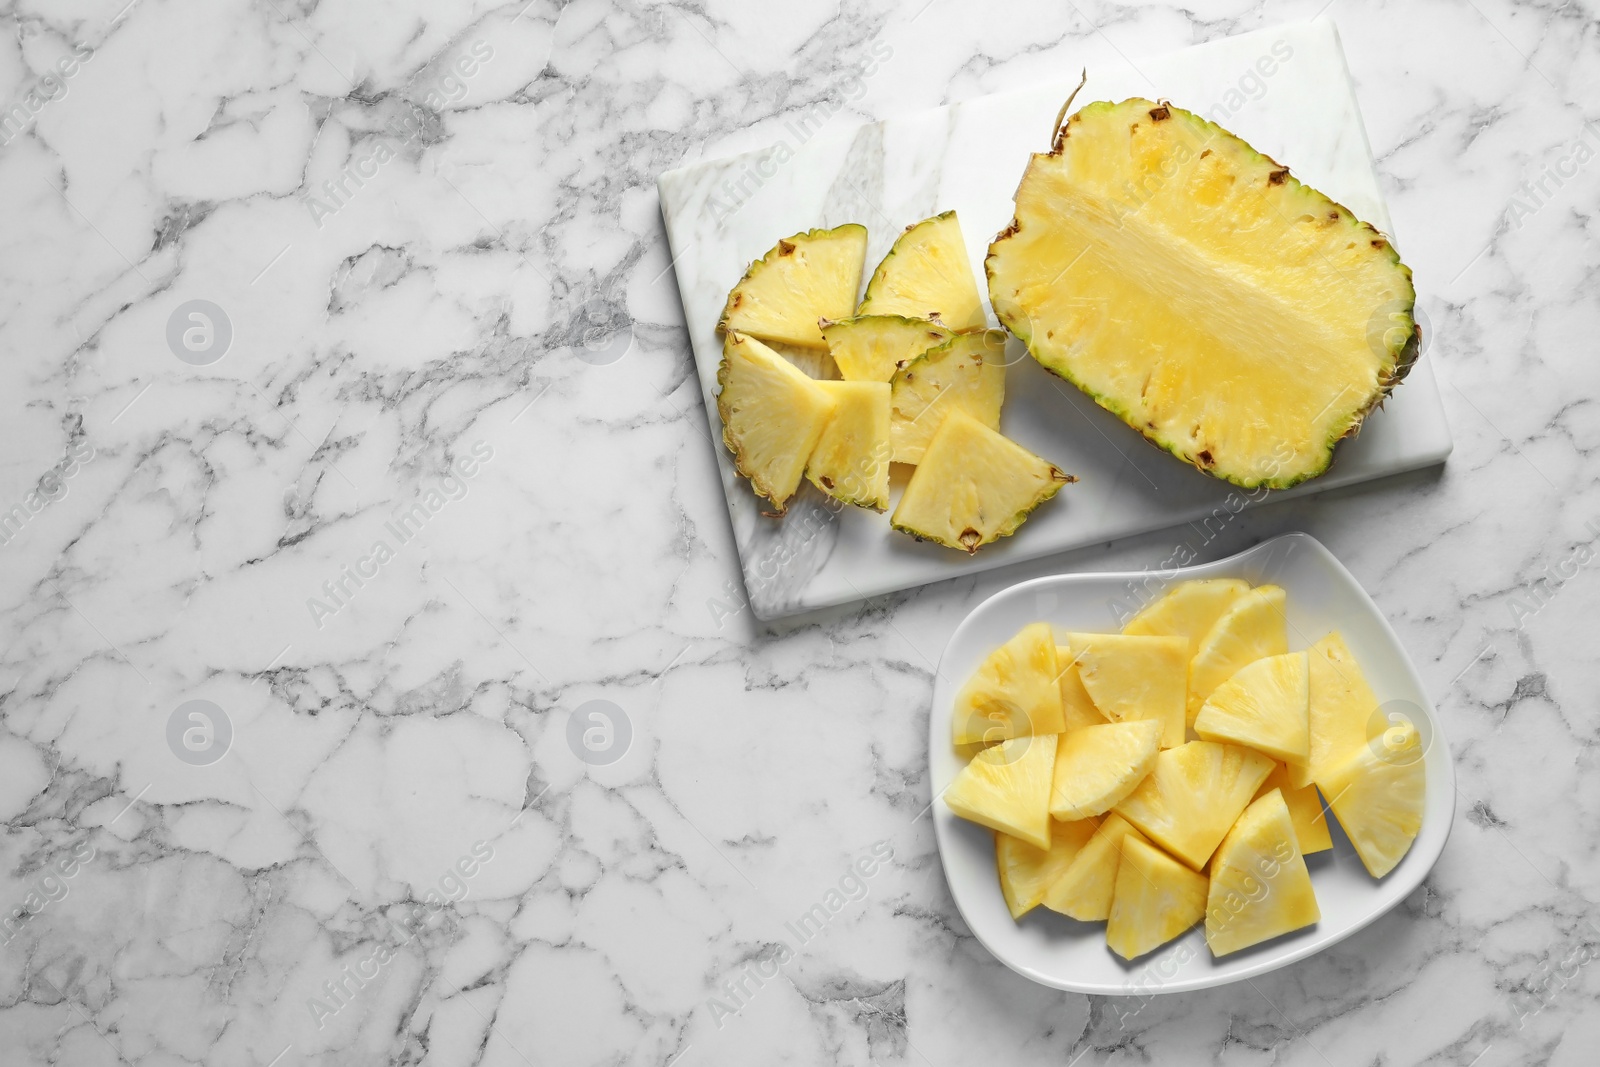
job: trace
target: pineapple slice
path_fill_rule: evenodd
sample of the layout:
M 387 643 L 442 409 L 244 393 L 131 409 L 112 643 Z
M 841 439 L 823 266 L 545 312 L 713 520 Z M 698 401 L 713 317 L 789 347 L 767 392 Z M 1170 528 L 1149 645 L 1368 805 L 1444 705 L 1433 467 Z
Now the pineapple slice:
M 1239 746 L 1205 741 L 1196 741 L 1160 752 L 1154 770 L 1114 809 L 1167 851 L 1197 870 L 1201 869 L 1270 772 L 1274 762 L 1267 756 Z
M 1219 957 L 1315 923 L 1321 917 L 1311 880 L 1302 856 L 1288 808 L 1281 794 L 1273 790 L 1252 803 L 1228 833 L 1212 862 L 1206 909 L 1206 937 L 1213 954 Z
M 1162 449 L 1210 474 L 1244 487 L 1286 488 L 1325 471 L 1338 441 L 1357 432 L 1364 419 L 1407 374 L 1419 351 L 1411 273 L 1383 235 L 1229 132 L 1179 107 L 1132 99 L 1088 104 L 1069 119 L 1048 154 L 1034 155 L 1015 194 L 1016 217 L 991 245 L 986 264 L 994 312 L 1044 367 L 1067 379 Z
M 1303 766 L 1309 757 L 1308 696 L 1308 653 L 1296 652 L 1259 659 L 1246 665 L 1213 691 L 1194 721 L 1195 732 L 1205 740 L 1237 743 L 1264 752 L 1286 763 Z
M 1288 652 L 1285 590 L 1275 585 L 1262 585 L 1240 596 L 1203 637 L 1189 667 L 1188 716 L 1190 726 L 1213 690 L 1247 664 L 1255 660 Z
M 1208 886 L 1206 877 L 1189 869 L 1140 838 L 1129 836 L 1122 839 L 1120 860 L 1106 934 L 1108 947 L 1126 960 L 1135 959 L 1181 935 L 1205 916 Z
M 755 492 L 771 501 L 776 515 L 781 515 L 799 485 L 807 463 L 838 405 L 830 392 L 759 341 L 731 330 L 726 337 L 718 378 L 720 389 L 717 402 L 726 447 L 733 453 L 738 472 L 749 479 Z
M 1079 676 L 1098 709 L 1112 722 L 1152 719 L 1162 724 L 1161 747 L 1170 749 L 1185 742 L 1188 643 L 1180 637 L 1071 633 L 1066 636 L 1068 646 L 1074 650 Z
M 883 382 L 828 381 L 816 383 L 836 400 L 835 414 L 824 430 L 809 460 L 806 477 L 818 488 L 842 502 L 883 512 L 889 504 L 889 467 L 890 386 Z
M 930 349 L 943 344 L 951 338 L 953 332 L 940 323 L 894 315 L 870 315 L 823 323 L 820 330 L 843 379 L 853 381 L 889 382 L 902 364 L 912 361 Z
M 981 328 L 988 324 L 955 211 L 949 211 L 906 228 L 870 279 L 858 315 L 899 315 L 926 319 L 937 317 L 957 331 Z
M 1309 701 L 1310 759 L 1304 767 L 1290 767 L 1290 779 L 1297 786 L 1307 785 L 1368 743 L 1367 729 L 1378 703 L 1360 667 L 1339 633 L 1333 631 L 1309 649 Z
M 1098 826 L 1098 819 L 1088 819 L 1076 822 L 1060 822 L 1052 820 L 1049 828 L 1050 846 L 1044 850 L 1004 833 L 995 833 L 996 860 L 1002 892 L 1013 919 L 1017 919 L 1041 903 L 1048 887 L 1066 871 Z
M 955 408 L 945 418 L 891 516 L 891 525 L 897 530 L 974 554 L 979 547 L 1014 532 L 1040 504 L 1054 496 L 1063 484 L 1076 480 L 962 411 Z
M 761 259 L 754 262 L 730 293 L 718 328 L 728 332 L 739 331 L 759 338 L 811 348 L 827 348 L 818 320 L 850 317 L 860 283 L 867 246 L 867 229 L 859 224 L 848 224 L 827 230 L 815 229 L 783 239 Z
M 1076 821 L 1107 812 L 1132 791 L 1154 767 L 1162 734 L 1161 723 L 1151 720 L 1136 720 L 1085 727 L 1063 734 L 1058 744 L 1054 768 L 1050 812 L 1057 820 Z
M 1064 645 L 1058 645 L 1056 650 L 1066 730 L 1070 732 L 1084 726 L 1100 724 L 1108 721 L 1095 704 L 1082 683 L 1072 650 Z
M 1420 736 L 1412 723 L 1392 725 L 1373 745 L 1362 745 L 1317 782 L 1369 873 L 1377 879 L 1387 875 L 1406 854 L 1421 827 L 1425 794 L 1425 767 Z
M 1255 800 L 1276 789 L 1280 791 L 1289 810 L 1298 843 L 1303 854 L 1308 855 L 1331 849 L 1332 843 L 1325 809 L 1315 786 L 1295 787 L 1290 779 L 1289 768 L 1278 762 L 1256 793 Z
M 1200 579 L 1183 582 L 1171 589 L 1158 600 L 1141 611 L 1124 625 L 1122 633 L 1135 636 L 1181 636 L 1189 642 L 1188 659 L 1193 657 L 1202 638 L 1235 601 L 1250 590 L 1249 583 L 1238 579 Z
M 960 409 L 994 430 L 998 430 L 1005 383 L 1004 334 L 998 330 L 957 335 L 900 367 L 893 376 L 893 420 L 891 430 L 894 462 L 914 464 L 920 463 L 947 412 Z
M 1042 904 L 1049 909 L 1082 921 L 1101 921 L 1108 918 L 1113 900 L 1123 840 L 1130 838 L 1149 844 L 1148 839 L 1119 815 L 1111 813 L 1104 818 L 1063 874 L 1048 886 Z
M 1052 820 L 1048 809 L 1057 735 L 1016 737 L 978 752 L 944 792 L 945 803 L 957 816 L 1017 838 L 1042 850 L 1050 848 Z
M 987 657 L 957 693 L 952 716 L 954 745 L 994 742 L 1025 735 L 1061 733 L 1065 729 L 1053 634 L 1048 624 L 1040 622 L 1026 626 Z

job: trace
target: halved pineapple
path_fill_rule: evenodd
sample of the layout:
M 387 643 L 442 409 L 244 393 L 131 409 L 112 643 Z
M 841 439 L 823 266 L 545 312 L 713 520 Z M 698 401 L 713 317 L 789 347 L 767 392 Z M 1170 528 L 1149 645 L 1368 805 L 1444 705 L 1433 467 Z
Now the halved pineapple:
M 1082 683 L 1074 658 L 1074 653 L 1069 647 L 1058 644 L 1056 649 L 1066 731 L 1071 731 L 1085 726 L 1100 724 L 1109 721 L 1095 704 Z
M 1392 725 L 1373 745 L 1362 745 L 1317 782 L 1369 873 L 1379 879 L 1391 871 L 1406 854 L 1420 829 L 1425 801 L 1426 772 L 1420 736 L 1412 723 Z
M 1121 855 L 1106 934 L 1108 947 L 1126 960 L 1132 960 L 1176 938 L 1201 920 L 1206 910 L 1208 883 L 1206 877 L 1191 870 L 1141 839 L 1128 835 L 1121 841 Z
M 897 315 L 867 315 L 822 324 L 821 331 L 834 361 L 844 379 L 854 381 L 889 382 L 901 364 L 909 362 L 950 339 L 953 332 L 940 323 Z
M 1214 955 L 1222 956 L 1315 923 L 1321 915 L 1288 809 L 1280 793 L 1273 790 L 1252 803 L 1229 832 L 1212 861 L 1206 909 L 1206 938 Z
M 1188 718 L 1191 725 L 1205 701 L 1216 687 L 1254 660 L 1288 652 L 1286 592 L 1276 585 L 1262 585 L 1240 596 L 1203 637 L 1190 665 L 1188 693 Z
M 885 382 L 827 381 L 817 383 L 835 399 L 835 412 L 822 433 L 808 463 L 806 475 L 818 488 L 842 502 L 879 511 L 885 510 L 889 504 L 890 428 L 890 386 Z
M 1043 850 L 1050 848 L 1051 818 L 1049 812 L 1049 797 L 1057 739 L 1056 735 L 1016 737 L 979 751 L 944 792 L 945 803 L 957 816 L 1012 836 Z
M 946 414 L 954 409 L 964 411 L 992 430 L 998 430 L 1005 385 L 1004 334 L 997 330 L 956 335 L 900 367 L 893 376 L 893 420 L 891 430 L 894 462 L 919 464 Z
M 922 539 L 974 553 L 979 547 L 1014 532 L 1040 504 L 1055 495 L 1062 485 L 1076 480 L 959 409 L 950 410 L 909 482 L 890 520 L 893 528 Z
M 1112 905 L 1123 840 L 1131 837 L 1149 845 L 1148 840 L 1126 820 L 1113 812 L 1102 819 L 1088 842 L 1083 845 L 1066 871 L 1048 886 L 1042 902 L 1049 909 L 1082 921 L 1099 921 L 1107 919 Z
M 1290 779 L 1297 785 L 1306 785 L 1330 771 L 1350 754 L 1367 743 L 1367 728 L 1378 703 L 1358 663 L 1338 632 L 1331 632 L 1309 649 L 1309 699 L 1310 759 L 1304 767 L 1290 767 Z
M 1161 752 L 1151 773 L 1114 809 L 1167 851 L 1199 871 L 1270 772 L 1274 762 L 1267 756 L 1239 746 L 1205 741 L 1196 741 Z
M 1065 730 L 1053 634 L 1047 622 L 1029 624 L 988 656 L 963 685 L 955 698 L 952 719 L 954 745 L 991 742 L 1033 734 L 1058 734 Z
M 749 479 L 755 492 L 771 501 L 775 513 L 781 515 L 799 485 L 807 463 L 838 405 L 829 391 L 754 338 L 732 331 L 725 336 L 724 353 L 718 376 L 720 391 L 717 402 L 726 447 L 733 453 L 738 472 Z
M 1295 652 L 1263 658 L 1247 664 L 1213 691 L 1196 718 L 1194 728 L 1200 739 L 1237 743 L 1268 754 L 1286 763 L 1303 766 L 1309 757 L 1308 696 L 1308 653 Z
M 937 317 L 956 331 L 985 327 L 986 317 L 955 211 L 949 211 L 906 228 L 870 279 L 858 315 L 899 315 L 926 319 Z
M 1272 771 L 1257 791 L 1255 800 L 1275 789 L 1280 791 L 1290 812 L 1298 843 L 1303 854 L 1308 855 L 1330 849 L 1332 844 L 1327 815 L 1316 786 L 1295 787 L 1291 781 L 1288 769 L 1283 763 L 1276 763 Z
M 1159 750 L 1161 724 L 1151 719 L 1089 726 L 1062 734 L 1057 747 L 1050 804 L 1051 815 L 1058 820 L 1075 821 L 1106 813 L 1132 791 L 1153 768 Z
M 1187 640 L 1173 636 L 1132 636 L 1116 634 L 1068 633 L 1065 642 L 1072 649 L 1082 683 L 1101 712 L 1111 721 L 1154 720 L 1162 725 L 1161 748 L 1171 748 L 1184 743 L 1188 653 Z
M 815 229 L 780 240 L 765 256 L 751 264 L 743 278 L 730 293 L 718 328 L 725 331 L 738 331 L 767 340 L 814 348 L 827 348 L 818 320 L 850 317 L 860 284 L 867 244 L 867 229 L 859 224 L 848 224 L 830 229 Z
M 1235 136 L 1183 108 L 1138 98 L 1084 106 L 1058 131 L 1051 153 L 1033 156 L 1016 193 L 1016 216 L 990 247 L 986 265 L 993 308 L 1042 365 L 1072 382 L 1157 445 L 1202 470 L 1243 487 L 1285 488 L 1325 471 L 1338 441 L 1357 432 L 1364 419 L 1407 373 L 1419 350 L 1411 273 L 1383 235 Z
M 1122 633 L 1139 636 L 1181 636 L 1189 642 L 1188 656 L 1192 657 L 1198 649 L 1199 643 L 1215 623 L 1238 598 L 1250 590 L 1249 583 L 1238 579 L 1199 579 L 1180 583 L 1128 621 L 1123 628 Z
M 1012 917 L 1016 919 L 1040 904 L 1048 887 L 1064 873 L 1093 834 L 1098 825 L 1098 819 L 1088 819 L 1076 822 L 1050 821 L 1050 847 L 1043 850 L 1010 835 L 997 832 L 995 836 L 996 860 L 1002 892 Z

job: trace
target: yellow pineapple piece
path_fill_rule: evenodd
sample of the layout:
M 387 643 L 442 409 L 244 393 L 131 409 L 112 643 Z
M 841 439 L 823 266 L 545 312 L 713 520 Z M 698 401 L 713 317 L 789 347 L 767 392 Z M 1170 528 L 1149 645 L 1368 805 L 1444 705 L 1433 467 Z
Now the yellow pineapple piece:
M 1407 853 L 1422 825 L 1426 774 L 1420 737 L 1414 725 L 1403 723 L 1392 726 L 1371 745 L 1362 745 L 1317 782 L 1369 873 L 1378 879 L 1389 873 Z
M 1378 702 L 1367 682 L 1360 666 L 1338 632 L 1332 632 L 1320 640 L 1309 649 L 1309 703 L 1310 759 L 1304 767 L 1290 767 L 1290 778 L 1295 785 L 1302 786 L 1314 781 L 1368 742 L 1367 731 Z
M 1050 804 L 1051 815 L 1058 820 L 1075 821 L 1105 813 L 1130 793 L 1153 768 L 1159 751 L 1162 726 L 1151 719 L 1086 726 L 1062 735 L 1057 747 Z
M 1332 843 L 1326 811 L 1315 785 L 1295 787 L 1290 779 L 1290 768 L 1278 762 L 1256 793 L 1255 800 L 1275 789 L 1280 791 L 1289 810 L 1301 852 L 1307 856 L 1332 848 Z
M 890 449 L 889 442 L 890 410 L 890 386 L 881 382 L 824 381 L 816 383 L 836 400 L 835 412 L 822 433 L 808 463 L 806 476 L 819 489 L 842 502 L 878 511 L 885 511 L 889 502 Z
M 829 347 L 829 351 L 843 378 L 849 381 L 889 382 L 899 367 L 949 340 L 953 332 L 939 323 L 896 315 L 868 315 L 821 324 L 821 332 Z
M 1070 731 L 1086 726 L 1104 723 L 1108 721 L 1095 704 L 1082 683 L 1072 651 L 1068 646 L 1058 644 L 1056 649 L 1066 731 Z
M 1180 583 L 1128 621 L 1123 628 L 1123 633 L 1138 636 L 1181 636 L 1189 642 L 1188 658 L 1192 658 L 1205 634 L 1238 598 L 1250 590 L 1249 583 L 1239 579 L 1199 579 Z
M 743 278 L 730 293 L 718 328 L 727 332 L 738 331 L 762 339 L 812 348 L 827 348 L 819 326 L 819 319 L 835 320 L 850 317 L 860 283 L 867 245 L 867 229 L 859 224 L 847 224 L 829 230 L 815 229 L 780 240 L 764 257 L 752 263 Z
M 1312 884 L 1297 841 L 1291 815 L 1280 792 L 1271 791 L 1252 803 L 1228 833 L 1212 860 L 1206 910 L 1206 937 L 1213 954 L 1219 957 L 1316 923 L 1321 916 Z
M 1131 960 L 1143 955 L 1181 935 L 1202 919 L 1206 909 L 1208 883 L 1206 877 L 1191 870 L 1141 839 L 1129 835 L 1122 840 L 1120 861 L 1106 934 L 1108 946 L 1124 959 Z
M 1160 752 L 1154 770 L 1114 809 L 1168 852 L 1197 870 L 1201 869 L 1272 769 L 1273 761 L 1266 755 L 1235 745 L 1204 741 L 1196 741 Z
M 1061 822 L 1052 820 L 1050 828 L 1050 848 L 1042 850 L 1020 839 L 999 832 L 995 834 L 996 858 L 1002 892 L 1013 919 L 1019 918 L 1041 902 L 1048 886 L 1064 873 L 1094 833 L 1100 820 L 1088 819 L 1076 822 Z
M 987 320 L 955 211 L 949 211 L 907 227 L 870 278 L 858 315 L 898 315 L 921 318 L 937 317 L 956 331 L 982 328 Z
M 726 337 L 718 378 L 721 389 L 717 399 L 725 446 L 733 453 L 739 473 L 750 480 L 753 491 L 771 501 L 775 514 L 782 514 L 799 485 L 808 460 L 837 408 L 833 395 L 760 341 L 731 330 Z
M 1240 596 L 1203 637 L 1190 663 L 1188 693 L 1188 718 L 1190 726 L 1213 689 L 1255 660 L 1288 652 L 1285 590 L 1278 586 L 1263 585 Z
M 957 816 L 1017 838 L 1044 850 L 1050 847 L 1051 820 L 1049 813 L 1049 798 L 1057 739 L 1056 734 L 1033 737 L 1017 737 L 979 751 L 944 792 L 945 803 Z
M 988 656 L 957 693 L 952 718 L 954 745 L 996 741 L 1032 734 L 1057 734 L 1065 730 L 1053 633 L 1047 623 L 1031 623 Z
M 1149 719 L 1162 723 L 1162 748 L 1173 748 L 1184 742 L 1188 647 L 1184 639 L 1171 636 L 1129 636 L 1117 634 L 1068 633 L 1065 641 L 1073 650 L 1081 682 L 1101 712 L 1113 722 Z
M 1101 921 L 1108 918 L 1112 904 L 1123 840 L 1130 837 L 1149 844 L 1148 839 L 1119 815 L 1111 813 L 1104 818 L 1063 874 L 1048 886 L 1042 904 L 1051 910 L 1084 921 Z
M 1200 739 L 1243 744 L 1293 765 L 1304 765 L 1309 757 L 1308 696 L 1308 657 L 1305 651 L 1267 657 L 1247 664 L 1213 691 L 1196 718 L 1194 728 Z
M 954 410 L 962 410 L 991 430 L 998 431 L 1006 378 L 1003 331 L 995 330 L 955 335 L 899 367 L 893 374 L 891 440 L 894 462 L 919 464 L 948 413 Z

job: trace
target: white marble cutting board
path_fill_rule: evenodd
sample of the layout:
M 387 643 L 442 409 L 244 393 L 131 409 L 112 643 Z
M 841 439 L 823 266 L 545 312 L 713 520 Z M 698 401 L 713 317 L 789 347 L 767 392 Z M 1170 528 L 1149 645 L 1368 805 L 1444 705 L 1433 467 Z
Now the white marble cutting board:
M 980 288 L 988 240 L 1011 220 L 1013 193 L 1031 152 L 1048 150 L 1052 121 L 1078 78 L 1066 70 L 1060 83 L 981 99 L 859 127 L 807 131 L 790 123 L 783 146 L 666 172 L 659 180 L 660 197 L 700 380 L 713 432 L 721 431 L 714 398 L 722 345 L 715 326 L 727 294 L 749 264 L 785 235 L 814 227 L 860 221 L 870 229 L 868 273 L 903 227 L 939 211 L 957 209 Z M 891 531 L 886 515 L 834 506 L 808 486 L 782 519 L 768 518 L 720 445 L 717 452 L 752 609 L 763 619 L 806 611 L 1064 551 L 1237 509 L 1243 494 L 1159 452 L 1077 390 L 1043 371 L 1013 338 L 1001 431 L 1081 479 L 1043 507 L 1015 534 L 970 556 Z M 1074 107 L 1096 100 L 1142 96 L 1170 101 L 1220 122 L 1387 234 L 1389 221 L 1337 34 L 1328 21 L 1264 29 L 1155 58 L 1092 69 Z M 1452 447 L 1430 359 L 1424 357 L 1357 439 L 1342 445 L 1328 474 L 1269 500 L 1317 492 L 1439 463 Z

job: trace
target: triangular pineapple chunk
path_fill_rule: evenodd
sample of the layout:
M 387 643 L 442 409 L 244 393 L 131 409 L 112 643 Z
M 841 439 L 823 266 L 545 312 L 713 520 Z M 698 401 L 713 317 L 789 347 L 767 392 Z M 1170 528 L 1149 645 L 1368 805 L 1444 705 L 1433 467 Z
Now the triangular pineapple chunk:
M 962 686 L 955 699 L 952 716 L 953 744 L 987 743 L 1030 734 L 1060 734 L 1064 728 L 1053 634 L 1048 623 L 1030 623 L 987 657 Z
M 1017 919 L 1040 903 L 1048 887 L 1062 875 L 1094 833 L 1099 820 L 1089 819 L 1075 822 L 1050 821 L 1050 847 L 1044 850 L 1004 833 L 995 833 L 996 860 L 1002 892 L 1013 919 Z
M 843 378 L 850 381 L 889 382 L 901 365 L 946 342 L 953 332 L 939 323 L 896 315 L 868 315 L 822 324 L 821 331 L 831 355 Z
M 1162 725 L 1152 719 L 1088 726 L 1062 734 L 1057 748 L 1050 805 L 1051 815 L 1058 820 L 1073 821 L 1103 814 L 1129 794 L 1153 768 L 1159 751 Z
M 1066 731 L 1071 731 L 1085 726 L 1100 724 L 1109 721 L 1094 703 L 1081 681 L 1072 651 L 1068 646 L 1058 644 L 1056 649 Z
M 835 413 L 824 430 L 810 458 L 806 476 L 818 488 L 842 502 L 879 511 L 885 510 L 889 502 L 889 466 L 890 386 L 882 382 L 825 381 L 816 383 L 836 399 Z
M 1082 921 L 1102 921 L 1108 917 L 1112 903 L 1123 841 L 1131 837 L 1148 844 L 1148 839 L 1116 813 L 1106 815 L 1064 873 L 1048 886 L 1042 902 L 1049 909 Z
M 992 430 L 998 430 L 1005 386 L 1004 335 L 999 330 L 956 335 L 901 366 L 892 376 L 893 412 L 891 435 L 894 462 L 919 464 L 948 411 L 960 409 Z
M 1205 914 L 1208 884 L 1206 877 L 1189 869 L 1141 839 L 1129 835 L 1121 842 L 1121 855 L 1106 934 L 1108 946 L 1124 959 L 1132 960 L 1176 938 L 1200 921 Z
M 1271 791 L 1252 803 L 1231 829 L 1212 860 L 1206 910 L 1206 937 L 1213 954 L 1219 957 L 1315 923 L 1321 918 L 1312 883 L 1298 844 L 1290 813 L 1280 793 Z
M 863 269 L 867 243 L 867 230 L 859 224 L 847 224 L 829 230 L 815 229 L 780 240 L 765 256 L 751 264 L 743 278 L 730 293 L 718 328 L 727 331 L 740 331 L 760 338 L 813 348 L 827 348 L 819 326 L 819 319 L 840 319 L 851 316 Z
M 832 394 L 758 340 L 730 331 L 726 337 L 718 378 L 720 389 L 717 402 L 726 447 L 733 453 L 738 471 L 749 479 L 755 492 L 771 501 L 775 513 L 781 515 L 799 485 L 807 463 L 837 406 Z
M 949 211 L 906 228 L 870 278 L 858 315 L 899 315 L 921 318 L 938 317 L 955 331 L 985 327 L 986 317 L 955 211 Z
M 1247 664 L 1213 691 L 1194 721 L 1195 732 L 1204 740 L 1236 743 L 1261 751 L 1289 764 L 1304 765 L 1309 757 L 1308 695 L 1308 656 L 1304 651 L 1268 657 Z
M 944 792 L 945 803 L 958 816 L 1046 850 L 1050 845 L 1051 820 L 1048 805 L 1057 739 L 1056 734 L 1033 737 L 1018 737 L 979 751 Z
M 1061 486 L 1075 479 L 958 409 L 949 412 L 891 516 L 891 525 L 899 531 L 973 554 L 981 546 L 1013 533 L 1041 503 L 1054 496 Z
M 1196 870 L 1201 869 L 1272 769 L 1273 762 L 1268 756 L 1239 746 L 1198 740 L 1160 753 L 1153 771 L 1114 809 L 1163 848 Z
M 1295 787 L 1290 780 L 1289 768 L 1278 762 L 1258 790 L 1254 800 L 1276 789 L 1280 791 L 1290 812 L 1299 846 L 1303 854 L 1308 855 L 1331 849 L 1332 845 L 1326 810 L 1315 786 Z
M 1359 748 L 1317 782 L 1369 873 L 1378 879 L 1389 873 L 1406 854 L 1420 829 L 1425 801 L 1425 766 L 1419 733 L 1409 722 L 1392 726 L 1371 744 Z
M 1082 683 L 1101 712 L 1111 721 L 1154 720 L 1162 725 L 1161 747 L 1170 749 L 1184 743 L 1188 648 L 1186 640 L 1171 636 L 1131 636 L 1116 634 L 1068 633 L 1065 642 L 1072 648 Z
M 1317 642 L 1309 650 L 1309 703 L 1310 759 L 1304 767 L 1290 767 L 1290 779 L 1297 787 L 1308 784 L 1329 771 L 1368 741 L 1367 731 L 1378 703 L 1358 663 L 1338 632 L 1332 632 Z
M 1240 596 L 1203 637 L 1190 664 L 1188 694 L 1188 717 L 1190 725 L 1213 690 L 1251 661 L 1288 652 L 1286 609 L 1286 594 L 1281 587 L 1265 584 Z
M 1123 633 L 1138 636 L 1183 636 L 1190 644 L 1188 656 L 1192 658 L 1201 640 L 1220 617 L 1236 600 L 1250 589 L 1249 583 L 1238 579 L 1200 579 L 1180 583 L 1128 621 L 1123 628 Z

